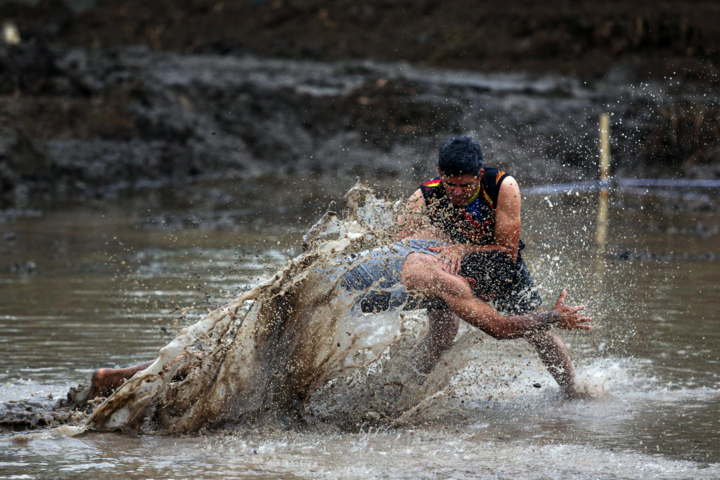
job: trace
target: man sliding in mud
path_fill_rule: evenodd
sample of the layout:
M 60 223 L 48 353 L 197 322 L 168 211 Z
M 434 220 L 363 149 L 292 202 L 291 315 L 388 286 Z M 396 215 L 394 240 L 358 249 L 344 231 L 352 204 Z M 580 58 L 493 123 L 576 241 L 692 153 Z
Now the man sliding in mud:
M 566 329 L 590 329 L 590 320 L 581 313 L 585 306 L 574 307 L 564 306 L 566 291 L 562 292 L 553 310 L 548 313 L 540 312 L 541 299 L 519 252 L 525 247 L 520 240 L 520 218 L 521 202 L 518 184 L 512 177 L 494 168 L 482 168 L 483 158 L 479 145 L 467 137 L 449 139 L 440 149 L 438 164 L 439 177 L 424 184 L 409 199 L 407 213 L 400 220 L 399 242 L 389 247 L 373 250 L 362 263 L 345 274 L 341 284 L 348 290 L 367 290 L 377 286 L 382 290 L 372 290 L 360 301 L 365 312 L 381 309 L 389 303 L 387 289 L 400 282 L 409 292 L 437 301 L 418 305 L 428 307 L 429 331 L 416 350 L 415 368 L 422 377 L 432 371 L 443 352 L 450 348 L 462 319 L 497 339 L 526 338 L 536 349 L 542 361 L 567 395 L 574 398 L 580 395 L 576 385 L 573 367 L 562 339 L 550 330 L 554 325 Z M 502 316 L 482 300 L 493 300 L 500 309 L 515 316 Z
M 344 290 L 366 292 L 358 304 L 366 312 L 389 307 L 388 290 L 402 286 L 412 294 L 431 300 L 430 304 L 410 299 L 406 308 L 425 307 L 429 309 L 429 332 L 418 347 L 415 367 L 422 376 L 433 369 L 443 352 L 451 346 L 461 319 L 498 339 L 526 338 L 534 345 L 543 361 L 568 396 L 578 396 L 573 370 L 563 341 L 550 330 L 554 325 L 566 329 L 590 329 L 590 320 L 581 313 L 584 308 L 564 306 L 565 290 L 550 313 L 535 312 L 542 303 L 520 255 L 520 193 L 516 182 L 509 176 L 494 169 L 482 169 L 482 153 L 478 144 L 466 137 L 452 138 L 440 149 L 439 164 L 440 178 L 426 183 L 410 198 L 407 213 L 400 221 L 399 243 L 367 252 L 339 281 Z M 147 368 L 152 362 L 122 369 L 100 369 L 92 378 L 93 395 L 107 396 L 140 370 Z M 501 316 L 483 300 L 494 300 L 499 307 L 514 316 Z

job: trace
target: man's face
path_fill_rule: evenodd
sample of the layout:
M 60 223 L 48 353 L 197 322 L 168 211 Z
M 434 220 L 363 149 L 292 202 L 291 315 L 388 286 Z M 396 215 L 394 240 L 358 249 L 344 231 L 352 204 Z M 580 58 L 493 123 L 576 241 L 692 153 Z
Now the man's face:
M 467 174 L 452 176 L 446 176 L 441 174 L 441 180 L 448 197 L 453 205 L 457 206 L 461 206 L 465 205 L 474 197 L 478 190 L 479 186 L 479 180 L 484 172 L 482 169 L 478 175 Z

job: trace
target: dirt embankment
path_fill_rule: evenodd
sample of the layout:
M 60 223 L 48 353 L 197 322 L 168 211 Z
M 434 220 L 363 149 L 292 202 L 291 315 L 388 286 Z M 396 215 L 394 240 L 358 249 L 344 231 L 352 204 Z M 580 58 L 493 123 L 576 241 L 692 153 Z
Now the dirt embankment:
M 446 137 L 466 132 L 481 140 L 489 163 L 513 171 L 527 184 L 580 179 L 596 175 L 597 119 L 600 112 L 613 113 L 614 172 L 624 174 L 700 177 L 719 177 L 720 113 L 711 101 L 703 101 L 703 89 L 687 84 L 677 88 L 666 82 L 629 89 L 627 79 L 618 72 L 613 79 L 588 84 L 572 77 L 465 73 L 362 61 L 331 63 L 150 52 L 145 49 L 96 50 L 33 45 L 0 49 L 0 63 L 6 66 L 0 84 L 6 90 L 0 100 L 0 185 L 6 203 L 33 197 L 109 196 L 125 189 L 187 180 L 210 175 L 248 179 L 266 176 L 339 179 L 343 190 L 357 177 L 407 180 L 433 174 L 432 165 L 439 145 Z
M 422 100 L 419 88 L 401 79 L 381 79 L 388 74 L 371 66 L 262 61 L 214 56 L 187 56 L 128 49 L 101 51 L 30 45 L 0 49 L 0 86 L 4 91 L 0 101 L 0 188 L 6 202 L 39 195 L 48 197 L 107 196 L 135 186 L 151 186 L 174 181 L 182 183 L 196 177 L 212 175 L 258 178 L 267 175 L 330 177 L 395 176 L 406 166 L 391 153 L 421 137 L 460 132 L 460 109 L 431 95 Z M 406 160 L 414 165 L 421 159 Z
M 386 61 L 409 61 L 417 64 L 484 71 L 552 71 L 591 76 L 605 73 L 618 63 L 633 64 L 643 74 L 663 75 L 681 69 L 707 73 L 709 63 L 720 60 L 720 4 L 704 0 L 657 1 L 647 0 L 578 1 L 552 0 L 541 2 L 526 0 L 508 3 L 485 0 L 371 0 L 360 2 L 348 0 L 182 0 L 114 0 L 98 2 L 99 7 L 75 14 L 59 0 L 43 0 L 38 7 L 1 6 L 0 17 L 16 19 L 23 37 L 29 40 L 61 42 L 67 45 L 110 47 L 143 44 L 155 50 L 168 50 L 189 53 L 252 54 L 296 59 L 341 60 L 364 58 Z
M 681 2 L 641 11 L 649 4 L 633 2 L 633 17 L 627 4 L 576 5 L 553 9 L 527 4 L 503 10 L 485 4 L 417 2 L 318 3 L 309 1 L 235 2 L 115 0 L 76 15 L 61 2 L 46 0 L 36 7 L 0 5 L 0 19 L 12 18 L 20 27 L 22 46 L 0 45 L 0 201 L 4 206 L 35 198 L 108 197 L 124 190 L 217 175 L 252 180 L 267 176 L 322 180 L 343 190 L 357 178 L 417 180 L 430 174 L 439 143 L 458 132 L 476 136 L 485 149 L 488 164 L 508 169 L 527 184 L 577 180 L 596 175 L 597 117 L 601 112 L 613 113 L 613 172 L 646 176 L 720 178 L 720 110 L 714 102 L 716 86 L 710 62 L 698 63 L 714 55 L 714 30 L 708 26 L 716 7 L 702 3 Z M 705 69 L 701 76 L 685 70 L 680 80 L 647 77 L 641 85 L 637 60 L 658 60 L 664 54 L 663 68 L 682 63 Z M 472 73 L 466 69 L 527 69 L 529 73 Z M 411 60 L 417 64 L 381 63 L 351 57 Z M 531 72 L 551 70 L 583 72 L 576 75 Z M 450 71 L 426 65 L 463 67 L 465 71 Z M 590 73 L 613 67 L 605 76 L 593 78 Z M 297 58 L 264 59 L 246 53 Z M 562 46 L 548 47 L 559 38 Z

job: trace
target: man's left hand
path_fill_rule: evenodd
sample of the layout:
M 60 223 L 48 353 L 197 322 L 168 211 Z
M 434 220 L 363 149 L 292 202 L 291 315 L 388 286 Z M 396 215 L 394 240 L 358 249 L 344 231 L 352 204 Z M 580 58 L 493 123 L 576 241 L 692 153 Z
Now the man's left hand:
M 469 253 L 464 245 L 454 244 L 456 245 L 449 245 L 437 247 L 431 247 L 430 250 L 438 253 L 437 258 L 443 265 L 443 270 L 455 275 L 459 273 L 463 256 Z

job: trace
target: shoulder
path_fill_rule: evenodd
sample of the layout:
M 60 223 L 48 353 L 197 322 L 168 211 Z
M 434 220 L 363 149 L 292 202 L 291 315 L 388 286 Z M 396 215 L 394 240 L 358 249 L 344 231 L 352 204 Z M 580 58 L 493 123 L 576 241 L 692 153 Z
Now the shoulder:
M 516 180 L 512 176 L 505 174 L 504 178 L 500 185 L 499 192 L 500 195 L 509 194 L 519 194 L 520 192 L 519 186 Z
M 439 177 L 423 183 L 418 190 L 428 203 L 431 199 L 439 197 L 444 191 L 441 187 L 442 183 Z
M 406 204 L 406 208 L 410 211 L 414 211 L 423 208 L 425 205 L 424 195 L 422 189 L 418 188 L 409 198 Z
M 492 205 L 497 205 L 500 193 L 508 182 L 508 180 L 513 178 L 504 171 L 494 168 L 488 167 L 483 170 L 482 183 L 486 196 Z M 513 183 L 517 183 L 513 179 Z
M 419 199 L 423 197 L 423 193 L 421 189 L 420 188 L 417 190 L 409 197 L 408 202 L 409 203 L 415 202 L 419 200 Z
M 499 190 L 497 205 L 498 211 L 503 210 L 509 212 L 519 212 L 521 201 L 520 189 L 514 178 L 507 175 Z
M 428 181 L 422 184 L 419 188 L 421 191 L 434 189 L 438 188 L 441 184 L 441 180 L 439 177 Z
M 501 186 L 507 179 L 512 177 L 504 171 L 503 171 L 496 168 L 488 167 L 484 169 L 484 173 L 482 177 L 482 181 L 486 188 L 499 189 Z

